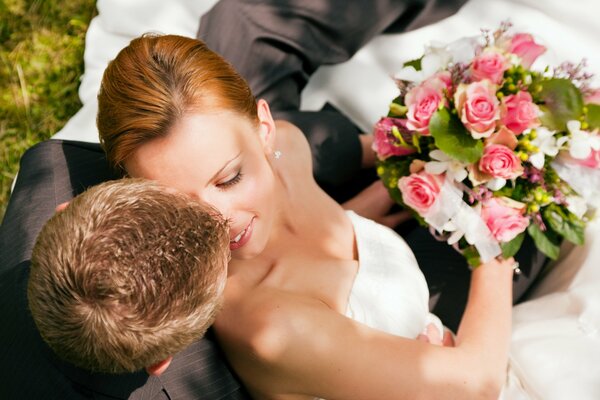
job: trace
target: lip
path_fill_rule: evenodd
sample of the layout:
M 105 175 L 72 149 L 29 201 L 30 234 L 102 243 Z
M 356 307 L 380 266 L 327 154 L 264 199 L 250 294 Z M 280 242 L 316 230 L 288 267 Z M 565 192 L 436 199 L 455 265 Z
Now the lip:
M 230 241 L 230 249 L 231 251 L 236 250 L 244 246 L 250 239 L 252 235 L 253 230 L 254 216 L 248 225 L 242 232 L 244 232 L 239 241 L 238 242 L 234 242 Z

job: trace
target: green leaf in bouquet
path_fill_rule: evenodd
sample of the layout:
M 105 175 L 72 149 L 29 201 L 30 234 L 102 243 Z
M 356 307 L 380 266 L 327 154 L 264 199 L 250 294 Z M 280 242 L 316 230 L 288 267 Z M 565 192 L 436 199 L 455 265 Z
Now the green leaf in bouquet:
M 587 122 L 589 126 L 589 128 L 593 130 L 593 129 L 600 128 L 600 105 L 596 104 L 589 104 L 585 106 L 587 109 Z
M 422 69 L 421 62 L 421 61 L 423 57 L 420 57 L 420 58 L 407 61 L 403 64 L 403 67 L 407 67 L 411 66 L 416 69 L 415 70 L 419 71 Z
M 543 104 L 539 106 L 543 113 L 541 119 L 543 125 L 553 130 L 566 131 L 566 123 L 571 120 L 577 120 L 582 115 L 583 109 L 583 98 L 580 91 L 570 80 L 566 79 L 553 78 L 540 82 L 541 88 L 540 98 Z
M 398 187 L 398 181 L 401 177 L 410 175 L 410 163 L 413 161 L 411 157 L 396 158 L 392 157 L 379 162 L 377 166 L 377 173 L 386 188 L 387 188 L 390 195 L 395 202 L 404 206 L 401 193 Z
M 462 249 L 462 254 L 465 258 L 468 264 L 473 268 L 474 268 L 478 267 L 481 263 L 480 255 L 479 254 L 475 247 L 471 245 L 470 245 L 464 249 Z
M 523 242 L 525 236 L 525 232 L 518 235 L 510 241 L 500 244 L 502 251 L 502 255 L 505 259 L 513 256 L 517 253 L 521 246 Z
M 551 259 L 556 260 L 558 257 L 560 249 L 560 240 L 556 234 L 550 229 L 546 229 L 546 231 L 542 231 L 536 224 L 532 223 L 527 229 L 528 234 L 531 236 L 537 248 L 543 253 Z
M 549 204 L 543 211 L 544 221 L 557 233 L 563 236 L 564 238 L 577 245 L 582 245 L 584 242 L 584 233 L 585 223 L 563 207 L 556 204 Z
M 435 141 L 435 145 L 446 154 L 462 162 L 473 163 L 482 157 L 483 150 L 483 144 L 481 140 L 474 139 L 469 133 L 456 115 L 451 113 L 447 108 L 441 108 L 432 115 L 429 125 L 429 130 Z

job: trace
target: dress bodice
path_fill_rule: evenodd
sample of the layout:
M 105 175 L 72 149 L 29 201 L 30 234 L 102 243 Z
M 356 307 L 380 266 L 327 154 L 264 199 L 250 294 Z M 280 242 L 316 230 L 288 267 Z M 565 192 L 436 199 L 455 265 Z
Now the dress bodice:
M 441 322 L 428 311 L 429 291 L 424 277 L 411 250 L 403 239 L 392 230 L 375 222 L 348 211 L 348 215 L 353 224 L 358 252 L 359 268 L 350 293 L 346 312 L 347 316 L 372 328 L 396 335 L 414 339 L 431 322 L 436 323 L 441 330 Z

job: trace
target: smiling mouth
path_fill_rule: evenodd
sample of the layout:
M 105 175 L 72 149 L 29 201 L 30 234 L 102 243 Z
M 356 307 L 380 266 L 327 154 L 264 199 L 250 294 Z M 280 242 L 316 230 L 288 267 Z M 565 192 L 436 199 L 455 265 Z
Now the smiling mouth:
M 237 235 L 234 238 L 230 240 L 230 250 L 234 250 L 238 249 L 246 244 L 250 239 L 252 235 L 254 218 L 252 219 L 246 228 Z
M 231 243 L 239 243 L 239 242 L 243 236 L 246 232 L 248 228 L 245 229 L 237 235 L 234 239 L 229 242 Z

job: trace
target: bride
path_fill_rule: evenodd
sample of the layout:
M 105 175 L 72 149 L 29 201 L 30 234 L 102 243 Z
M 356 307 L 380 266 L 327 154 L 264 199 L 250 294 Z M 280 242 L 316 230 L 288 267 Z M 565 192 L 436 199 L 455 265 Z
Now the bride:
M 98 128 L 109 163 L 131 176 L 153 179 L 214 206 L 229 220 L 232 257 L 229 267 L 224 306 L 214 325 L 217 337 L 234 369 L 255 398 L 291 399 L 300 398 L 356 399 L 409 398 L 497 398 L 506 376 L 511 320 L 512 259 L 487 263 L 473 270 L 467 307 L 454 340 L 444 334 L 436 318 L 429 313 L 427 284 L 408 245 L 390 229 L 342 208 L 313 181 L 310 150 L 302 131 L 288 122 L 274 121 L 265 100 L 255 100 L 244 80 L 220 57 L 198 40 L 175 36 L 145 36 L 132 41 L 106 69 L 99 96 Z

